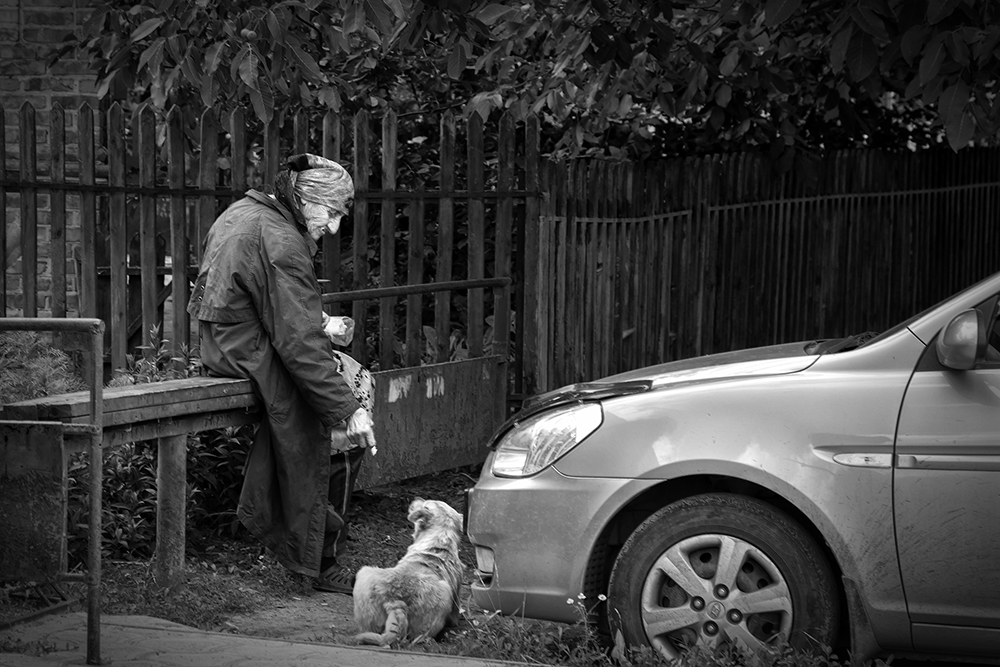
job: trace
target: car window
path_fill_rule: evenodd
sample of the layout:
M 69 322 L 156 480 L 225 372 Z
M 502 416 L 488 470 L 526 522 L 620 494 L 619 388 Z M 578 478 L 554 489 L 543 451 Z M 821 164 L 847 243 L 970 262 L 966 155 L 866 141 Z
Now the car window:
M 996 295 L 976 307 L 987 318 L 988 326 L 987 345 L 985 359 L 987 364 L 991 366 L 1000 366 L 1000 318 L 998 318 L 998 305 L 1000 305 L 1000 301 Z

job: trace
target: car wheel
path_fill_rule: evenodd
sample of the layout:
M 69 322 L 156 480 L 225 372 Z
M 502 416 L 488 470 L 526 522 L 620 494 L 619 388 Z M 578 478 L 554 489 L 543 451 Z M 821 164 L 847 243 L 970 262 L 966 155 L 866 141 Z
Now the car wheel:
M 628 646 L 650 645 L 672 660 L 692 646 L 716 647 L 728 643 L 754 651 L 783 640 L 798 648 L 831 646 L 836 636 L 839 606 L 834 577 L 827 559 L 805 530 L 784 513 L 760 501 L 737 495 L 713 493 L 691 497 L 662 508 L 644 521 L 626 541 L 614 562 L 609 585 L 608 614 L 613 636 L 619 628 Z

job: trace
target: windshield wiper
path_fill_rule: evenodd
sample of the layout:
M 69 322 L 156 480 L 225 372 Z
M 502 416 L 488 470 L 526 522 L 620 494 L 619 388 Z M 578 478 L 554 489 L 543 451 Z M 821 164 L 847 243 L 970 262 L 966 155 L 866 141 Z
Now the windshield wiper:
M 860 347 L 877 336 L 878 332 L 869 331 L 863 333 L 850 336 L 845 338 L 820 340 L 815 341 L 806 346 L 805 350 L 807 354 L 832 354 L 855 349 Z

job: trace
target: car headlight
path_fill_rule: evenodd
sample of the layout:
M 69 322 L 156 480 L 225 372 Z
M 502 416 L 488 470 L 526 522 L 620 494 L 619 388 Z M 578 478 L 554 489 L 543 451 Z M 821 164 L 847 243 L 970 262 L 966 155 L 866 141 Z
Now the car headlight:
M 581 442 L 601 425 L 603 418 L 603 411 L 599 403 L 580 403 L 561 407 L 535 415 L 516 426 L 503 436 L 497 447 L 492 466 L 492 474 L 502 477 L 524 477 L 534 474 L 550 465 Z

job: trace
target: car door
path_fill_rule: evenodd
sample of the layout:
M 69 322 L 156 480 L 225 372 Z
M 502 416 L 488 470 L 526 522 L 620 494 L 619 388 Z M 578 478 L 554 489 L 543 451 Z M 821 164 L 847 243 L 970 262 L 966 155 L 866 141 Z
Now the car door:
M 899 563 L 913 632 L 914 648 L 923 651 L 958 651 L 969 654 L 1000 655 L 1000 351 L 994 343 L 989 346 L 987 360 L 964 372 L 942 367 L 932 340 L 913 375 L 899 414 L 894 464 L 894 506 Z M 996 318 L 996 296 L 977 307 L 988 323 L 992 342 L 1000 341 Z

